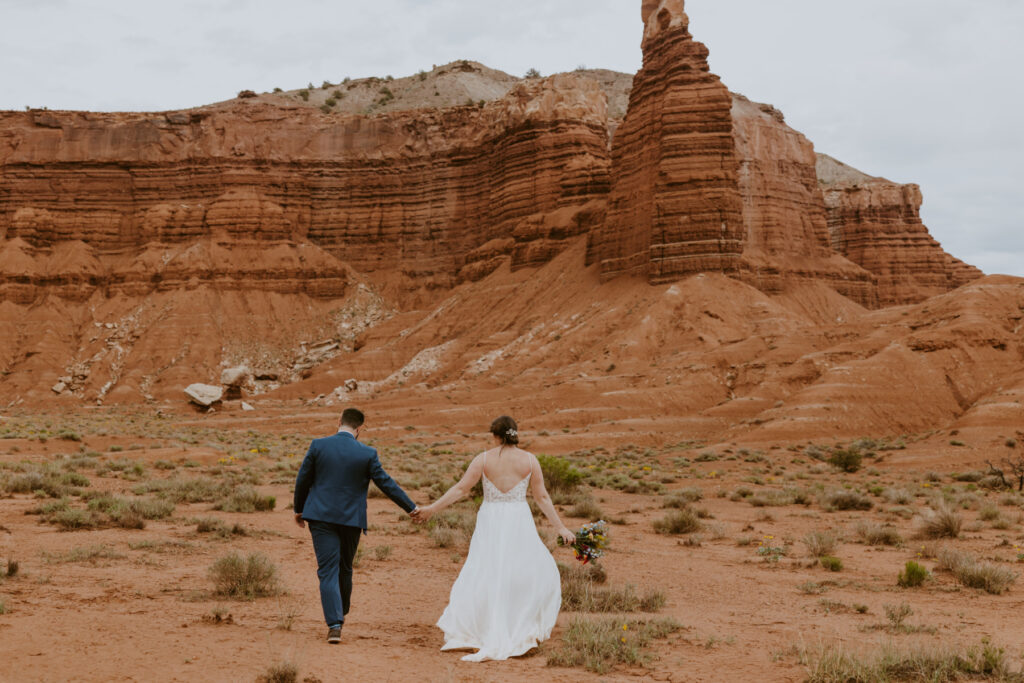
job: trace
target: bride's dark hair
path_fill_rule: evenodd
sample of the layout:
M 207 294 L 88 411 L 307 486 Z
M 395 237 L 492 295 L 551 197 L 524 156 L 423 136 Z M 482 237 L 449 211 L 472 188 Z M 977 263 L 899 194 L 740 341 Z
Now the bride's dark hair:
M 490 426 L 490 432 L 501 439 L 503 445 L 517 445 L 519 442 L 517 425 L 514 419 L 508 416 L 504 415 L 495 419 Z

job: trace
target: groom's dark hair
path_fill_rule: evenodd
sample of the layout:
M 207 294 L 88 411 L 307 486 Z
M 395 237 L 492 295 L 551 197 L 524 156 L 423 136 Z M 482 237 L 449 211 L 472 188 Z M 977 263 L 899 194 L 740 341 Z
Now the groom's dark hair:
M 341 418 L 341 425 L 356 429 L 362 426 L 364 422 L 364 415 L 360 410 L 353 408 L 348 408 L 343 411 Z

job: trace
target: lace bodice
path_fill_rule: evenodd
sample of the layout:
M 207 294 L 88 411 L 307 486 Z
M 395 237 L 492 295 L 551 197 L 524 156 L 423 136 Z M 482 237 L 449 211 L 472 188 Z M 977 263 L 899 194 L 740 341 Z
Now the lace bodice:
M 518 483 L 506 492 L 501 492 L 487 477 L 485 473 L 482 477 L 484 494 L 484 502 L 503 503 L 510 503 L 525 502 L 527 490 L 532 473 L 530 473 Z

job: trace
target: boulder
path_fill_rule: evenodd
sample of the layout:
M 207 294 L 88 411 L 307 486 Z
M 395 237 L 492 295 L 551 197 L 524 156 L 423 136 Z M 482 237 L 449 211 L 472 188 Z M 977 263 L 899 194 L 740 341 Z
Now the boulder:
M 252 374 L 249 367 L 245 365 L 224 369 L 221 375 L 221 384 L 228 386 L 240 386 L 246 382 Z
M 194 403 L 204 407 L 208 407 L 215 403 L 220 402 L 223 395 L 223 391 L 221 387 L 199 383 L 195 383 L 188 386 L 184 391 L 185 395 Z

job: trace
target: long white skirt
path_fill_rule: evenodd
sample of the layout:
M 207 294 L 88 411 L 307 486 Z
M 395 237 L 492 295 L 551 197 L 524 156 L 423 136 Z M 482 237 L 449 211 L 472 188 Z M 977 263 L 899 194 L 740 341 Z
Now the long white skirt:
M 554 559 L 539 537 L 528 504 L 524 502 L 484 502 L 480 508 L 466 561 L 451 590 L 449 603 L 436 625 L 444 631 L 445 643 L 442 650 L 471 648 L 479 651 L 461 658 L 466 661 L 502 660 L 523 654 L 549 638 L 561 605 L 560 576 Z

